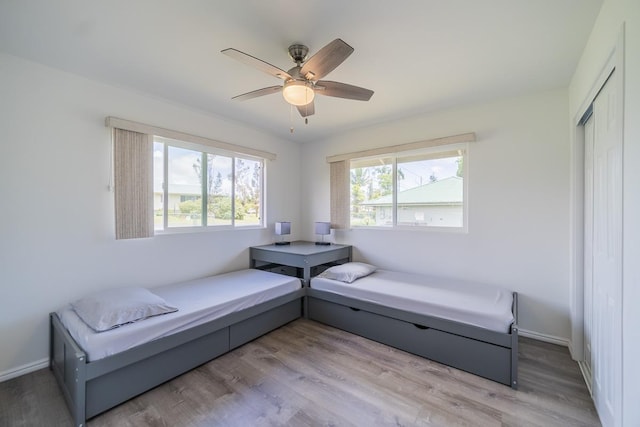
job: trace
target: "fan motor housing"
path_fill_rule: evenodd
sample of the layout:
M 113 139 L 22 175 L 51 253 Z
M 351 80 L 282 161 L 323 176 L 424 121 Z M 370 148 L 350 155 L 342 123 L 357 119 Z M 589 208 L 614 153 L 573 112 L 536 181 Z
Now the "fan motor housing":
M 293 79 L 294 80 L 305 81 L 306 79 L 302 76 L 300 72 L 301 68 L 299 65 L 296 65 L 287 71 L 287 72 Z

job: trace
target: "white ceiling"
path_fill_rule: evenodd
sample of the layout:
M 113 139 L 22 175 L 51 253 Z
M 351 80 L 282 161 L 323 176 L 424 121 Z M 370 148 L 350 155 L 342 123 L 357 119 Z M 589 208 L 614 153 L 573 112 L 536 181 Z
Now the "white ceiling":
M 0 51 L 111 84 L 126 87 L 257 127 L 286 139 L 302 142 L 322 139 L 346 130 L 417 114 L 567 86 L 603 0 L 289 0 L 106 0 L 1 0 L 0 5 Z M 277 79 L 220 54 L 221 50 L 231 46 L 288 71 L 293 65 L 286 50 L 294 42 L 306 44 L 312 54 L 338 36 L 355 48 L 355 52 L 326 78 L 372 89 L 376 92 L 368 103 L 320 96 L 307 126 L 294 110 L 294 133 L 290 134 L 290 109 L 279 93 L 243 102 L 231 101 L 232 96 L 280 83 Z

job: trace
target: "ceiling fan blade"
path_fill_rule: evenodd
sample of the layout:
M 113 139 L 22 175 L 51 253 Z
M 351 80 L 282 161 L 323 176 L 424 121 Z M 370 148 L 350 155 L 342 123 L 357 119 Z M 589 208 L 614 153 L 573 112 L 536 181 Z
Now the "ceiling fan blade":
M 315 94 L 320 95 L 356 100 L 367 101 L 371 98 L 375 91 L 343 83 L 330 81 L 318 81 L 315 86 L 314 89 Z
M 300 74 L 309 80 L 315 81 L 325 76 L 335 69 L 339 65 L 355 50 L 342 40 L 338 38 L 334 40 L 325 46 L 304 63 L 300 72 Z
M 301 106 L 297 106 L 298 111 L 302 117 L 307 117 L 313 115 L 315 112 L 315 108 L 313 100 L 312 102 L 306 105 Z
M 253 91 L 233 97 L 232 99 L 242 101 L 258 97 L 263 96 L 282 91 L 282 86 L 272 86 Z
M 287 72 L 262 60 L 240 51 L 232 48 L 228 48 L 221 51 L 224 54 L 245 64 L 253 67 L 268 74 L 285 81 L 293 77 Z

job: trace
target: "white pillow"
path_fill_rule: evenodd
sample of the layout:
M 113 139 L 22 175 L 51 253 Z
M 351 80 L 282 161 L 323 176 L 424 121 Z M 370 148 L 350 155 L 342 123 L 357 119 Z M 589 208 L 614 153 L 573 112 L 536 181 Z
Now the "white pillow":
M 321 277 L 336 280 L 348 283 L 351 283 L 359 278 L 367 276 L 376 271 L 377 267 L 369 264 L 358 262 L 351 262 L 332 267 L 326 270 L 317 277 Z
M 169 305 L 163 299 L 144 288 L 136 287 L 126 287 L 106 290 L 76 301 L 72 303 L 72 307 L 81 319 L 95 331 L 100 332 L 115 328 L 125 324 L 130 323 L 150 317 L 177 311 L 177 308 Z

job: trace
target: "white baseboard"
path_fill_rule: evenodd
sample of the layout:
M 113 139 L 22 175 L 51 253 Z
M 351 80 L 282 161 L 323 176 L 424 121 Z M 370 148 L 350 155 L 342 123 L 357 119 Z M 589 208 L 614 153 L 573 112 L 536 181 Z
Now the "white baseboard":
M 518 330 L 518 334 L 524 337 L 526 337 L 541 341 L 563 346 L 569 348 L 569 339 L 559 337 L 540 333 L 520 328 Z
M 578 364 L 582 375 L 590 395 L 592 396 L 591 379 L 591 374 L 589 369 L 586 364 L 582 361 L 579 361 Z
M 0 373 L 0 382 L 3 382 L 44 368 L 47 368 L 49 365 L 49 358 L 45 358 L 40 360 L 11 369 Z

